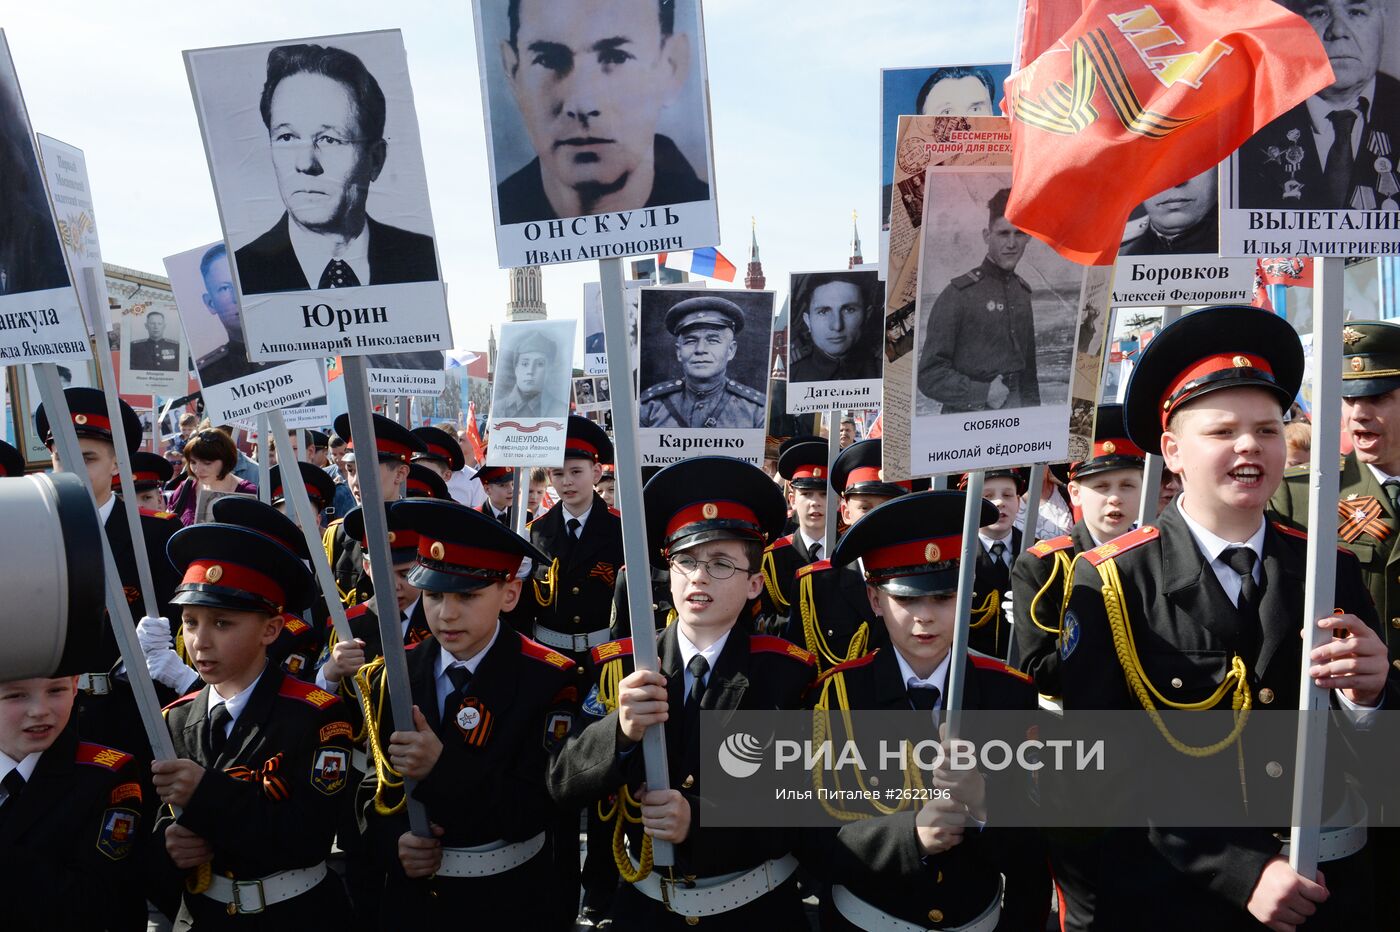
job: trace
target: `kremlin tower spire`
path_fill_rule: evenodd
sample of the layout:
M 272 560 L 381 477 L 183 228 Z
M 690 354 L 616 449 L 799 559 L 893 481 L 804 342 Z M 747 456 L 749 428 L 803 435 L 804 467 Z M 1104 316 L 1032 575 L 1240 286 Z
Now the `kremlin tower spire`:
M 760 258 L 759 248 L 756 238 L 756 219 L 751 218 L 752 233 L 751 238 L 751 250 L 744 281 L 745 288 L 752 290 L 760 290 L 764 289 L 766 282 Z
M 853 268 L 864 263 L 858 225 L 858 213 L 852 210 L 853 232 L 853 237 L 851 247 L 851 254 L 848 264 L 848 268 Z

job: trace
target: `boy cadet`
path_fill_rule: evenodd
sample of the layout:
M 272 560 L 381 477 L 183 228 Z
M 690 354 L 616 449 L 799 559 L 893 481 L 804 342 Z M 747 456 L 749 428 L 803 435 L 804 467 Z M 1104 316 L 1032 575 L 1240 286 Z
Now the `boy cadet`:
M 775 540 L 765 549 L 762 560 L 762 570 L 765 584 L 763 610 L 764 614 L 781 618 L 788 613 L 796 602 L 797 573 L 800 568 L 829 556 L 825 534 L 825 514 L 829 505 L 828 482 L 828 441 L 817 436 L 791 440 L 779 455 L 779 474 L 788 484 L 787 499 L 798 525 L 793 532 Z
M 659 672 L 631 670 L 631 640 L 609 642 L 591 652 L 602 675 L 583 705 L 592 721 L 567 743 L 551 767 L 551 792 L 562 805 L 589 805 L 616 793 L 609 817 L 627 838 L 612 849 L 625 881 L 618 892 L 612 915 L 616 931 L 687 929 L 698 921 L 706 928 L 752 930 L 806 928 L 794 880 L 793 832 L 778 829 L 706 829 L 702 819 L 703 789 L 700 785 L 700 710 L 796 709 L 814 673 L 814 658 L 803 649 L 775 637 L 751 635 L 735 622 L 764 585 L 758 562 L 765 537 L 781 529 L 784 502 L 770 479 L 757 468 L 726 457 L 699 457 L 664 468 L 644 487 L 648 542 L 653 564 L 669 565 L 671 592 L 679 616 L 658 637 Z M 670 789 L 642 791 L 643 755 L 638 746 L 647 727 L 665 722 Z M 675 874 L 649 869 L 652 836 L 676 844 Z
M 381 496 L 384 502 L 398 501 L 409 472 L 408 465 L 412 458 L 426 451 L 423 441 L 398 423 L 378 414 L 372 414 Z M 373 594 L 363 575 L 361 544 L 344 532 L 340 521 L 334 521 L 324 532 L 323 541 L 341 600 L 349 608 Z M 356 454 L 349 417 L 343 413 L 334 421 L 336 435 L 346 438 L 349 449 L 343 461 L 347 474 L 347 481 L 357 504 L 362 505 L 357 469 L 365 465 Z
M 414 456 L 413 461 L 433 469 L 446 482 L 451 481 L 453 473 L 465 467 L 465 456 L 457 439 L 440 428 L 427 426 L 416 428 L 411 432 L 425 445 L 425 451 Z
M 1400 404 L 1400 325 L 1386 321 L 1349 321 L 1343 332 L 1342 398 L 1344 427 L 1353 449 L 1341 459 L 1338 543 L 1356 555 L 1382 624 L 1380 634 L 1389 644 L 1391 658 L 1400 659 L 1400 554 L 1395 545 L 1400 539 Z M 1305 465 L 1286 470 L 1283 481 L 1270 501 L 1270 509 L 1287 523 L 1305 530 L 1308 510 L 1309 468 Z
M 549 481 L 548 472 L 541 467 L 535 467 L 530 470 L 527 494 L 527 522 L 542 514 L 541 506 L 547 492 Z
M 1019 510 L 1020 497 L 1026 490 L 1028 479 L 1027 471 L 1019 468 L 999 468 L 986 471 L 984 476 L 983 497 L 995 510 L 996 520 L 978 529 L 980 545 L 977 556 L 974 587 L 978 602 L 973 612 L 969 642 L 970 649 L 1004 660 L 1008 655 L 1012 631 L 1005 624 L 1001 604 L 1011 592 L 1011 566 L 1022 549 L 1023 531 L 1013 526 Z M 960 487 L 966 488 L 966 476 L 960 481 Z
M 298 462 L 297 467 L 302 479 L 312 508 L 316 515 L 319 531 L 324 529 L 326 511 L 333 507 L 336 486 L 333 479 L 323 470 L 307 462 Z M 289 506 L 286 502 L 286 490 L 283 483 L 281 464 L 272 466 L 269 475 L 271 505 L 286 515 Z
M 384 929 L 428 928 L 469 917 L 472 927 L 487 930 L 568 928 L 574 904 L 560 917 L 550 827 L 559 820 L 545 788 L 549 755 L 572 730 L 578 702 L 576 667 L 570 658 L 519 635 L 500 619 L 519 597 L 521 559 L 544 560 L 534 547 L 507 528 L 455 502 L 413 501 L 396 506 L 397 516 L 418 535 L 416 563 L 407 581 L 421 590 L 432 637 L 409 649 L 407 660 L 414 705 L 413 727 L 390 731 L 383 660 L 368 665 L 356 678 L 370 714 L 369 735 L 376 760 L 359 793 L 368 838 L 389 865 L 380 923 Z M 418 781 L 413 796 L 426 807 L 434 837 L 412 836 L 404 812 L 403 779 Z M 576 820 L 574 831 L 557 841 L 577 857 Z
M 352 734 L 342 701 L 323 690 L 289 677 L 267 660 L 267 648 L 279 637 L 284 611 L 296 613 L 308 606 L 313 591 L 311 574 L 293 552 L 252 530 L 213 522 L 182 529 L 170 542 L 171 558 L 184 574 L 174 601 L 183 607 L 184 642 L 205 685 L 166 708 L 177 759 L 152 763 L 153 778 L 161 802 L 183 808 L 178 818 L 168 812 L 157 822 L 156 837 L 174 870 L 194 873 L 187 880 L 175 929 L 282 929 L 341 924 L 349 919 L 342 882 L 324 864 L 344 806 L 351 804 L 347 786 Z
M 612 467 L 609 465 L 604 467 L 598 482 L 595 486 L 595 490 L 609 508 L 615 508 L 615 485 L 616 477 Z
M 870 648 L 872 638 L 877 644 L 883 640 L 883 627 L 878 625 L 858 567 L 835 567 L 830 560 L 819 560 L 797 570 L 797 595 L 788 616 L 784 637 L 801 645 L 816 656 L 821 669 L 864 655 Z M 879 505 L 919 487 L 927 490 L 930 480 L 888 482 L 883 479 L 881 439 L 856 442 L 843 449 L 832 466 L 830 484 L 839 496 L 842 522 L 849 528 L 863 515 Z
M 1052 698 L 1060 697 L 1058 640 L 1066 590 L 1075 556 L 1130 531 L 1138 519 L 1145 452 L 1127 437 L 1121 404 L 1099 406 L 1091 458 L 1070 466 L 1068 488 L 1073 505 L 1081 510 L 1082 517 L 1069 534 L 1038 542 L 1017 558 L 1012 573 L 1015 634 L 1020 650 L 1019 668 L 1032 677 L 1041 695 Z
M 75 677 L 18 679 L 0 684 L 0 892 L 4 897 L 4 926 L 8 932 L 46 932 L 58 929 L 128 929 L 132 917 L 118 918 L 114 905 L 129 899 L 128 892 L 140 886 L 137 850 L 142 834 L 143 799 L 140 769 L 130 753 L 80 740 L 74 706 L 76 695 Z
M 512 467 L 498 466 L 483 466 L 477 470 L 475 476 L 481 484 L 486 494 L 486 500 L 479 509 L 481 513 L 508 527 L 514 528 L 513 502 L 515 489 L 514 475 L 515 471 Z
M 1284 318 L 1250 307 L 1223 306 L 1192 313 L 1165 327 L 1142 355 L 1128 385 L 1124 414 L 1129 437 L 1182 477 L 1183 491 L 1161 514 L 1159 526 L 1146 526 L 1079 555 L 1060 637 L 1061 681 L 1066 713 L 1079 709 L 1198 708 L 1298 708 L 1302 642 L 1299 636 L 1307 566 L 1304 536 L 1265 519 L 1265 507 L 1282 476 L 1285 450 L 1281 420 L 1301 381 L 1303 355 L 1297 336 Z M 1336 849 L 1315 878 L 1296 875 L 1282 850 L 1283 841 L 1268 829 L 1232 827 L 1207 828 L 1110 829 L 1100 841 L 1114 877 L 1097 891 L 1096 917 L 1105 928 L 1229 930 L 1251 927 L 1250 917 L 1274 929 L 1372 928 L 1369 852 L 1355 843 L 1357 831 L 1324 831 L 1321 850 Z M 1355 560 L 1344 554 L 1337 565 L 1336 614 L 1313 622 L 1334 637 L 1310 654 L 1310 676 L 1354 719 L 1362 710 L 1400 701 L 1393 683 L 1388 688 L 1385 648 L 1370 626 L 1375 617 Z M 1179 778 L 1217 804 L 1286 809 L 1293 780 L 1286 758 L 1267 761 L 1250 743 L 1241 730 L 1219 752 L 1183 745 Z M 1324 798 L 1323 824 L 1339 826 L 1339 799 Z M 1114 644 L 1124 639 L 1143 647 L 1120 659 Z M 1338 798 L 1335 779 L 1325 789 Z
M 132 473 L 133 483 L 139 508 L 148 512 L 162 512 L 166 510 L 166 503 L 162 489 L 173 478 L 174 472 L 172 464 L 161 455 L 136 450 L 131 456 Z
M 950 799 L 888 807 L 837 803 L 843 827 L 815 832 L 813 867 L 832 887 L 822 915 L 822 929 L 873 929 L 1044 930 L 1051 888 L 1042 845 L 1033 831 L 979 826 L 995 819 L 988 811 L 988 781 L 977 771 L 934 771 L 934 786 L 949 790 Z M 832 561 L 842 568 L 860 561 L 870 604 L 886 630 L 881 648 L 828 670 L 811 692 L 815 715 L 830 722 L 826 733 L 835 739 L 843 720 L 830 715 L 853 710 L 914 710 L 937 715 L 944 707 L 953 632 L 965 494 L 943 491 L 911 494 L 887 502 L 856 522 L 837 545 Z M 965 659 L 963 710 L 1035 710 L 1037 697 L 1029 678 L 996 660 L 971 655 Z M 920 781 L 928 777 L 912 766 L 893 778 Z M 983 502 L 983 514 L 990 521 L 994 507 Z M 1013 786 L 997 786 L 998 791 L 1015 792 Z M 922 729 L 933 732 L 925 718 Z
M 417 462 L 409 463 L 409 472 L 404 485 L 404 498 L 426 498 L 442 500 L 453 500 L 447 485 L 438 472 Z

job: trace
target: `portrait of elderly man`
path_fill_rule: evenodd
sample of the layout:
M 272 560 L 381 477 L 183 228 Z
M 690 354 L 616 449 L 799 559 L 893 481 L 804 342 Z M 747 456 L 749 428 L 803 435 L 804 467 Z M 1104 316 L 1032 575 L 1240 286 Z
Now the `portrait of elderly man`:
M 764 428 L 765 394 L 729 376 L 729 367 L 738 350 L 737 336 L 745 329 L 744 311 L 731 301 L 717 296 L 685 298 L 666 313 L 665 327 L 675 338 L 675 353 L 682 377 L 651 385 L 640 396 L 639 421 L 641 427 Z
M 926 116 L 993 116 L 998 112 L 994 104 L 996 93 L 994 80 L 990 72 L 983 68 L 964 66 L 936 68 L 925 81 L 916 97 L 914 113 Z
M 502 225 L 708 200 L 711 190 L 670 137 L 656 132 L 663 111 L 683 94 L 696 52 L 688 35 L 675 29 L 675 0 L 596 0 L 562 3 L 552 0 L 508 0 L 509 35 L 498 48 L 506 78 L 536 158 L 498 184 L 498 206 Z
M 1270 123 L 1239 147 L 1239 207 L 1268 209 L 1367 210 L 1400 208 L 1400 177 L 1397 173 L 1395 146 L 1400 143 L 1400 81 L 1379 70 L 1392 0 L 1281 0 L 1284 6 L 1303 17 L 1314 28 L 1327 52 L 1336 81 Z
M 259 109 L 267 133 L 272 164 L 285 212 L 273 227 L 235 252 L 240 284 L 245 295 L 437 280 L 438 270 L 432 237 L 394 227 L 369 217 L 366 207 L 369 190 L 384 168 L 389 146 L 385 137 L 386 103 L 379 83 L 356 55 L 338 48 L 303 44 L 276 47 L 269 53 Z
M 841 271 L 794 276 L 792 307 L 794 325 L 792 354 L 789 382 L 802 382 L 877 379 L 881 376 L 880 357 L 883 319 L 880 310 L 878 272 Z
M 178 371 L 180 367 L 180 343 L 165 338 L 167 324 L 165 315 L 156 309 L 145 313 L 143 323 L 147 335 L 146 339 L 134 340 L 130 343 L 130 369 L 146 371 Z
M 568 411 L 567 399 L 555 389 L 559 379 L 559 347 L 543 333 L 531 332 L 521 338 L 513 352 L 507 355 L 509 371 L 515 383 L 511 389 L 493 408 L 493 417 L 564 417 Z
M 1166 255 L 1217 254 L 1219 250 L 1218 223 L 1218 169 L 1214 166 L 1206 171 L 1143 201 L 1144 218 L 1141 231 L 1123 243 L 1120 255 Z

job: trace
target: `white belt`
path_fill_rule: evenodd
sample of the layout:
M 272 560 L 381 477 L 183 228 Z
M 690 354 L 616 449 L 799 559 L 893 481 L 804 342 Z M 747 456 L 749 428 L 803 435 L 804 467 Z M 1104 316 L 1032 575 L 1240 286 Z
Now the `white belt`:
M 534 639 L 550 647 L 577 652 L 583 652 L 611 640 L 611 630 L 607 628 L 585 633 L 568 633 L 558 632 L 537 624 L 535 628 Z
M 230 915 L 262 913 L 266 907 L 292 899 L 313 889 L 328 875 L 327 865 L 323 862 L 313 867 L 289 870 L 275 873 L 262 878 L 243 881 L 217 875 L 212 876 L 208 887 L 201 895 L 230 906 Z
M 1365 801 L 1353 789 L 1348 788 L 1343 804 L 1329 821 L 1349 823 L 1343 828 L 1325 828 L 1318 834 L 1317 861 L 1321 863 L 1343 859 L 1363 849 L 1367 840 L 1367 807 Z M 1291 851 L 1291 843 L 1285 839 L 1280 855 L 1288 857 Z
M 443 847 L 441 865 L 437 871 L 437 875 L 451 877 L 482 877 L 501 874 L 525 864 L 543 849 L 546 836 L 543 831 L 526 841 L 510 843 L 500 840 L 479 846 L 456 848 Z
M 799 861 L 790 853 L 779 859 L 766 861 L 754 869 L 713 877 L 696 879 L 683 882 L 664 880 L 654 871 L 632 885 L 635 889 L 650 898 L 666 905 L 670 911 L 690 918 L 721 914 L 738 908 L 778 888 L 795 872 Z
M 841 885 L 832 885 L 832 902 L 837 911 L 852 924 L 869 932 L 924 932 L 932 927 L 912 923 L 893 916 L 863 900 Z M 1002 896 L 1001 889 L 982 915 L 968 923 L 954 927 L 943 927 L 942 932 L 991 932 L 999 922 Z
M 372 765 L 365 749 L 358 747 L 354 747 L 351 751 L 351 766 L 362 774 L 370 774 Z
M 106 673 L 86 673 L 78 675 L 77 681 L 77 690 L 92 695 L 105 695 L 111 693 L 111 675 Z

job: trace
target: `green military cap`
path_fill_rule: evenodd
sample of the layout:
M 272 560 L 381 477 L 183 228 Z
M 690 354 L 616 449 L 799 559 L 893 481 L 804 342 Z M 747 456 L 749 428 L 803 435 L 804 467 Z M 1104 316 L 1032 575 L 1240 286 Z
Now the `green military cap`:
M 1343 330 L 1344 355 L 1342 369 L 1342 395 L 1345 399 L 1377 396 L 1400 388 L 1400 323 L 1388 321 L 1351 321 Z
M 737 334 L 744 327 L 744 313 L 737 305 L 726 299 L 715 296 L 701 296 L 680 301 L 668 311 L 665 318 L 665 327 L 673 334 L 679 334 L 696 326 L 725 327 Z

